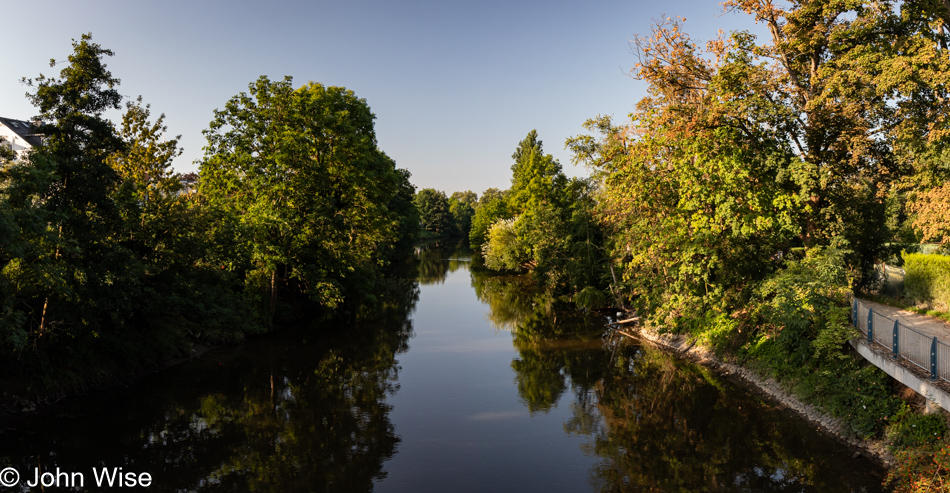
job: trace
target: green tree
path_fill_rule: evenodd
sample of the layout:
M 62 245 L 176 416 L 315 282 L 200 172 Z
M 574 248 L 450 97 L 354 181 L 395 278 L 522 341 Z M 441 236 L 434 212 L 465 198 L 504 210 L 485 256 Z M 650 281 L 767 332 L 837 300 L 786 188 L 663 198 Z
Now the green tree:
M 396 181 L 396 191 L 389 202 L 387 208 L 399 218 L 399 222 L 396 234 L 397 241 L 393 243 L 387 258 L 391 261 L 397 261 L 411 255 L 413 246 L 420 230 L 420 214 L 413 201 L 415 196 L 416 188 L 410 181 L 411 173 L 406 169 L 397 169 L 398 176 L 394 177 Z
M 121 179 L 113 195 L 123 218 L 123 230 L 118 233 L 119 244 L 133 254 L 138 277 L 136 298 L 135 323 L 149 328 L 156 334 L 169 331 L 169 327 L 185 327 L 194 338 L 207 342 L 231 341 L 260 328 L 247 307 L 236 275 L 220 267 L 233 259 L 229 251 L 235 237 L 216 224 L 217 212 L 200 205 L 195 195 L 183 194 L 180 176 L 171 170 L 172 160 L 181 153 L 177 137 L 166 138 L 167 128 L 162 114 L 152 123 L 150 105 L 144 105 L 140 96 L 136 101 L 127 103 L 119 133 L 126 143 L 125 149 L 110 156 L 108 161 Z
M 397 170 L 393 161 L 378 149 L 373 124 L 375 117 L 366 103 L 344 87 L 326 87 L 312 82 L 294 90 L 291 77 L 276 82 L 262 76 L 218 111 L 205 134 L 208 141 L 201 167 L 200 193 L 212 205 L 223 208 L 236 218 L 242 249 L 251 266 L 247 284 L 269 294 L 268 311 L 274 312 L 279 285 L 306 292 L 317 303 L 331 308 L 340 304 L 348 293 L 371 297 L 375 268 L 391 244 L 399 241 L 398 234 L 412 231 L 388 206 L 396 195 L 404 201 L 408 175 Z M 409 210 L 403 203 L 401 213 Z
M 500 219 L 508 219 L 512 217 L 509 211 L 507 202 L 503 193 L 492 194 L 490 199 L 486 200 L 489 191 L 497 189 L 488 189 L 483 197 L 471 221 L 469 236 L 469 240 L 471 247 L 479 252 L 488 238 L 488 233 L 493 223 Z
M 451 200 L 453 199 L 459 202 L 464 203 L 470 206 L 473 210 L 477 208 L 479 203 L 478 197 L 476 193 L 470 190 L 460 192 L 460 191 L 453 192 L 449 199 Z
M 615 258 L 624 268 L 624 276 L 645 307 L 690 318 L 686 305 L 702 311 L 713 301 L 737 305 L 733 297 L 748 298 L 751 286 L 781 265 L 781 257 L 797 246 L 845 246 L 851 251 L 850 264 L 869 274 L 874 262 L 884 256 L 887 237 L 885 197 L 894 179 L 909 171 L 906 155 L 920 142 L 913 134 L 926 134 L 930 144 L 941 141 L 941 126 L 925 132 L 922 122 L 939 120 L 922 101 L 943 96 L 942 75 L 947 56 L 932 58 L 935 43 L 921 40 L 941 38 L 910 13 L 919 6 L 881 2 L 792 2 L 781 7 L 770 1 L 735 0 L 725 5 L 747 11 L 770 29 L 771 41 L 760 44 L 746 31 L 708 42 L 705 51 L 686 35 L 679 20 L 668 19 L 656 27 L 651 36 L 637 38 L 633 46 L 639 58 L 634 75 L 648 83 L 648 96 L 640 101 L 629 125 L 617 127 L 604 118 L 588 121 L 588 128 L 599 130 L 606 137 L 600 142 L 581 137 L 568 142 L 580 160 L 593 163 L 601 172 L 600 216 L 612 231 Z
M 0 137 L 0 167 L 6 166 L 16 158 L 15 154 L 12 148 L 5 138 Z
M 769 29 L 770 41 L 757 46 L 748 35 L 734 35 L 730 45 L 723 45 L 725 62 L 709 85 L 723 105 L 720 118 L 742 128 L 772 129 L 777 138 L 792 143 L 795 156 L 787 168 L 790 190 L 797 194 L 805 207 L 801 219 L 801 239 L 806 246 L 831 243 L 836 236 L 846 239 L 855 255 L 851 259 L 868 273 L 874 261 L 884 255 L 883 244 L 887 237 L 883 199 L 894 180 L 911 171 L 915 156 L 924 146 L 945 147 L 949 130 L 946 115 L 950 62 L 947 52 L 947 6 L 942 2 L 851 1 L 792 2 L 786 6 L 771 1 L 731 0 L 725 6 L 745 11 Z M 652 63 L 648 70 L 660 69 L 663 64 Z M 746 84 L 741 78 L 756 82 Z
M 592 216 L 593 198 L 593 184 L 586 180 L 569 179 L 563 174 L 560 164 L 550 155 L 545 155 L 536 131 L 531 131 L 517 146 L 513 156 L 511 189 L 505 193 L 490 189 L 482 197 L 493 197 L 480 206 L 473 219 L 470 243 L 476 248 L 481 248 L 488 268 L 511 270 L 529 265 L 537 280 L 553 292 L 575 296 L 585 290 L 585 305 L 598 305 L 603 297 L 596 292 L 603 287 L 603 266 L 606 258 L 603 247 L 603 237 Z
M 493 223 L 489 231 L 488 240 L 485 244 L 482 251 L 485 261 L 485 266 L 493 270 L 507 270 L 511 271 L 520 270 L 524 264 L 530 260 L 529 250 L 519 234 L 517 219 L 499 219 Z
M 541 141 L 537 139 L 537 130 L 532 130 L 518 145 L 512 157 L 515 161 L 511 168 L 512 172 L 512 183 L 508 200 L 515 211 L 524 211 L 542 202 L 560 205 L 567 179 L 563 174 L 560 164 L 550 154 L 544 155 Z
M 112 124 L 101 115 L 106 111 L 119 108 L 122 98 L 116 87 L 119 82 L 107 69 L 102 59 L 114 53 L 92 42 L 90 34 L 84 34 L 79 41 L 73 41 L 73 51 L 58 78 L 41 75 L 23 82 L 36 91 L 26 95 L 40 112 L 37 132 L 44 135 L 43 142 L 28 155 L 29 162 L 9 170 L 8 200 L 19 218 L 19 227 L 31 249 L 4 269 L 22 286 L 21 301 L 26 310 L 28 330 L 32 339 L 49 335 L 55 328 L 76 337 L 94 337 L 95 332 L 127 318 L 132 301 L 114 286 L 127 282 L 128 254 L 115 247 L 114 233 L 119 227 L 120 216 L 110 193 L 117 181 L 117 175 L 107 162 L 107 158 L 124 147 Z
M 419 212 L 422 229 L 433 232 L 437 234 L 449 234 L 453 232 L 453 222 L 448 200 L 445 193 L 431 188 L 425 188 L 417 192 L 413 200 L 413 202 Z
M 471 205 L 467 202 L 461 201 L 455 198 L 453 193 L 453 197 L 449 198 L 449 209 L 454 225 L 454 230 L 464 237 L 468 237 L 471 229 L 471 224 L 475 211 Z
M 496 199 L 505 199 L 507 195 L 507 190 L 501 190 L 491 187 L 482 192 L 482 195 L 479 199 L 477 206 L 475 206 L 476 211 L 482 206 Z

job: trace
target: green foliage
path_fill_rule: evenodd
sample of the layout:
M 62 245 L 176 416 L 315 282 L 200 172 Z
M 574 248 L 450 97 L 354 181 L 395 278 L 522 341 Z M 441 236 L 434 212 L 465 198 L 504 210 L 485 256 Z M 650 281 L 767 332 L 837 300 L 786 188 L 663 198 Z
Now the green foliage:
M 15 153 L 10 145 L 4 137 L 0 137 L 0 168 L 8 164 L 9 161 L 13 161 L 16 157 Z
M 845 252 L 834 248 L 818 248 L 807 249 L 805 259 L 789 261 L 785 268 L 763 282 L 757 291 L 758 306 L 760 313 L 767 322 L 782 331 L 790 330 L 795 332 L 818 331 L 828 327 L 832 320 L 827 317 L 837 309 L 847 309 L 850 292 L 850 288 L 844 263 Z M 847 317 L 844 320 L 837 318 L 832 322 L 847 324 Z
M 415 194 L 415 187 L 410 181 L 411 173 L 406 169 L 396 169 L 399 176 L 395 177 L 395 190 L 387 205 L 387 209 L 399 218 L 399 222 L 396 228 L 396 240 L 392 243 L 391 248 L 385 257 L 388 262 L 395 262 L 405 258 L 411 254 L 413 246 L 420 232 L 420 214 L 413 201 Z M 382 246 L 386 248 L 387 244 Z
M 893 417 L 887 431 L 886 440 L 894 446 L 904 448 L 914 448 L 937 445 L 946 435 L 948 430 L 946 419 L 940 414 L 918 414 L 905 404 Z
M 479 251 L 488 239 L 488 232 L 493 223 L 500 219 L 511 219 L 508 206 L 503 194 L 498 194 L 492 198 L 485 200 L 489 196 L 488 189 L 482 197 L 482 201 L 472 217 L 469 235 L 469 241 L 472 248 Z
M 171 161 L 181 153 L 177 138 L 168 138 L 163 114 L 152 122 L 150 107 L 140 99 L 129 103 L 118 132 L 102 114 L 120 107 L 122 98 L 102 59 L 113 54 L 83 35 L 57 78 L 42 76 L 24 81 L 35 90 L 28 98 L 39 108 L 43 141 L 24 159 L 11 162 L 5 149 L 0 160 L 0 372 L 9 398 L 64 391 L 155 367 L 186 350 L 194 342 L 229 343 L 263 329 L 276 311 L 276 292 L 303 293 L 329 308 L 348 298 L 371 304 L 379 294 L 378 269 L 410 249 L 419 227 L 409 175 L 376 147 L 372 114 L 365 102 L 343 88 L 328 88 L 312 83 L 294 90 L 288 80 L 273 83 L 264 77 L 251 86 L 252 95 L 242 94 L 232 98 L 211 124 L 198 193 L 183 193 L 179 176 L 171 172 Z
M 499 219 L 492 224 L 488 236 L 488 242 L 484 245 L 482 253 L 485 260 L 485 266 L 494 270 L 507 270 L 511 271 L 520 270 L 522 266 L 529 258 L 525 246 L 521 240 L 516 229 L 517 219 Z
M 479 204 L 479 200 L 477 194 L 469 189 L 465 191 L 459 191 L 453 192 L 449 199 L 464 203 L 471 207 L 473 210 L 477 208 Z
M 606 263 L 603 235 L 593 216 L 594 201 L 593 194 L 594 185 L 590 180 L 567 179 L 557 161 L 550 155 L 545 155 L 536 131 L 531 131 L 517 147 L 513 157 L 511 189 L 505 193 L 490 189 L 485 191 L 482 198 L 491 197 L 480 205 L 473 219 L 470 241 L 474 248 L 482 247 L 488 269 L 512 270 L 526 264 L 531 267 L 533 275 L 551 292 L 573 298 L 583 291 L 583 296 L 575 300 L 582 307 L 602 306 Z
M 450 209 L 448 200 L 444 192 L 429 188 L 418 191 L 415 195 L 413 201 L 416 208 L 419 212 L 422 229 L 433 232 L 437 234 L 448 234 L 452 232 L 454 227 L 454 223 Z
M 602 184 L 595 209 L 607 235 L 612 256 L 622 267 L 624 285 L 642 311 L 652 316 L 655 323 L 669 327 L 704 312 L 709 306 L 723 307 L 723 300 L 732 299 L 739 303 L 751 296 L 755 283 L 776 269 L 780 252 L 790 247 L 797 229 L 798 199 L 782 189 L 779 171 L 789 160 L 789 152 L 778 145 L 764 148 L 743 142 L 739 132 L 726 128 L 684 134 L 674 125 L 666 126 L 658 116 L 647 113 L 639 123 L 644 133 L 634 142 L 606 118 L 587 121 L 586 128 L 603 132 L 599 142 L 590 137 L 578 137 L 567 141 L 577 159 L 595 167 L 595 176 Z
M 396 169 L 394 162 L 377 148 L 373 122 L 375 118 L 365 101 L 343 87 L 328 87 L 312 82 L 294 90 L 291 77 L 275 82 L 263 76 L 249 86 L 249 92 L 234 96 L 216 115 L 205 135 L 208 140 L 201 168 L 200 194 L 211 206 L 223 208 L 237 220 L 238 249 L 253 269 L 247 277 L 249 289 L 269 294 L 269 312 L 274 313 L 278 287 L 286 285 L 308 294 L 312 300 L 326 307 L 337 307 L 347 295 L 371 296 L 375 265 L 385 261 L 389 247 L 413 230 L 401 214 L 412 216 L 407 200 L 408 174 Z
M 472 201 L 466 201 L 460 200 L 456 197 L 457 191 L 449 200 L 449 211 L 453 221 L 453 229 L 464 238 L 468 237 L 470 233 L 472 221 L 475 211 L 472 205 Z
M 845 252 L 835 249 L 812 248 L 807 250 L 805 259 L 789 261 L 786 267 L 763 282 L 757 290 L 753 306 L 757 317 L 762 321 L 759 338 L 760 343 L 768 341 L 783 359 L 792 367 L 800 367 L 813 357 L 822 360 L 841 356 L 844 345 L 855 333 L 848 321 L 849 286 L 844 265 Z
M 6 184 L 0 192 L 7 208 L 7 218 L 17 238 L 12 241 L 0 273 L 16 290 L 16 301 L 3 316 L 14 349 L 43 348 L 60 337 L 84 341 L 106 335 L 120 328 L 130 316 L 135 302 L 137 269 L 128 251 L 118 245 L 116 235 L 122 228 L 122 219 L 111 194 L 118 177 L 106 161 L 109 156 L 125 147 L 111 123 L 100 116 L 103 112 L 120 107 L 121 97 L 116 88 L 118 81 L 107 69 L 102 59 L 113 54 L 91 41 L 88 34 L 73 43 L 73 51 L 58 78 L 42 76 L 24 81 L 36 91 L 27 97 L 39 108 L 41 124 L 37 131 L 45 136 L 42 144 L 32 150 L 27 159 L 4 167 L 0 181 Z
M 598 289 L 593 286 L 588 285 L 579 290 L 574 297 L 576 306 L 582 309 L 595 309 L 602 308 L 609 305 L 610 301 L 610 297 L 602 290 Z
M 537 132 L 533 129 L 518 146 L 512 157 L 515 161 L 511 168 L 512 172 L 512 183 L 507 200 L 514 211 L 525 211 L 544 203 L 561 206 L 564 199 L 563 192 L 567 183 L 567 178 L 563 175 L 560 164 L 549 154 L 543 154 L 542 143 L 537 137 Z
M 490 202 L 491 202 L 497 199 L 505 199 L 508 195 L 508 190 L 500 190 L 496 188 L 489 188 L 484 191 L 479 199 L 478 204 L 475 206 L 476 210 Z
M 739 336 L 743 321 L 740 317 L 710 310 L 687 324 L 689 332 L 697 343 L 709 348 L 718 354 L 727 354 L 735 349 L 736 341 L 740 340 Z
M 844 260 L 847 252 L 832 248 L 808 248 L 803 259 L 789 261 L 786 267 L 766 280 L 757 291 L 753 306 L 751 325 L 757 328 L 740 352 L 749 362 L 766 370 L 776 378 L 787 383 L 801 398 L 814 403 L 849 424 L 852 432 L 863 437 L 880 436 L 900 406 L 900 400 L 890 391 L 890 377 L 876 367 L 861 363 L 846 353 L 846 342 L 857 334 L 849 322 L 848 298 L 850 291 Z
M 889 471 L 886 484 L 892 487 L 895 493 L 926 493 L 947 491 L 950 487 L 950 445 L 946 445 L 946 440 L 941 440 L 932 447 L 928 448 L 900 450 L 896 455 L 896 465 Z
M 587 135 L 568 140 L 576 161 L 590 164 L 603 185 L 599 216 L 610 229 L 614 259 L 623 266 L 628 290 L 646 312 L 664 312 L 660 320 L 694 315 L 732 289 L 747 297 L 755 283 L 778 266 L 766 259 L 797 246 L 848 245 L 848 265 L 854 268 L 857 288 L 874 286 L 874 264 L 888 254 L 885 243 L 907 226 L 904 190 L 891 187 L 911 172 L 918 157 L 937 156 L 950 140 L 945 104 L 950 72 L 947 30 L 932 27 L 945 23 L 945 7 L 935 2 L 906 2 L 892 8 L 876 8 L 871 1 L 777 4 L 771 1 L 729 0 L 725 7 L 748 13 L 769 27 L 769 37 L 760 41 L 747 32 L 736 32 L 707 43 L 705 51 L 686 34 L 681 20 L 669 18 L 654 27 L 652 36 L 637 37 L 633 44 L 639 59 L 633 76 L 648 83 L 648 96 L 640 101 L 628 124 L 616 126 L 603 116 L 588 122 L 586 127 L 603 135 L 601 141 Z M 934 158 L 918 170 L 937 176 Z M 889 205 L 883 199 L 890 190 L 894 198 Z
M 950 256 L 941 255 L 911 254 L 905 252 L 903 255 L 905 275 L 904 279 L 905 297 L 915 303 L 931 306 L 943 311 L 950 311 Z
M 776 272 L 761 283 L 750 301 L 740 309 L 732 313 L 710 310 L 681 324 L 699 342 L 721 353 L 737 356 L 746 364 L 759 369 L 787 385 L 798 396 L 848 423 L 852 432 L 862 437 L 881 436 L 902 403 L 891 391 L 890 377 L 875 367 L 862 363 L 847 353 L 847 341 L 857 334 L 849 322 L 848 295 L 848 280 L 844 266 L 845 252 L 831 248 L 812 248 L 806 250 L 804 258 L 788 261 L 785 268 Z

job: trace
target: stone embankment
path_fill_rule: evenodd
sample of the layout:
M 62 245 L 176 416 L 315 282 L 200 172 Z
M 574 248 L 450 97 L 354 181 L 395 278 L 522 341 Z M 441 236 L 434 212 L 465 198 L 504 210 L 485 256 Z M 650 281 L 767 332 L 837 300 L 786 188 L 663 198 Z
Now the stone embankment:
M 800 400 L 792 394 L 781 384 L 773 379 L 764 377 L 749 369 L 722 361 L 709 351 L 693 343 L 685 335 L 660 334 L 644 329 L 620 330 L 625 335 L 649 342 L 731 377 L 736 377 L 749 384 L 753 388 L 778 403 L 779 407 L 789 409 L 813 424 L 821 430 L 833 436 L 842 443 L 860 450 L 867 456 L 889 468 L 894 464 L 894 457 L 888 452 L 885 444 L 879 440 L 863 440 L 852 435 L 844 424 L 835 418 Z

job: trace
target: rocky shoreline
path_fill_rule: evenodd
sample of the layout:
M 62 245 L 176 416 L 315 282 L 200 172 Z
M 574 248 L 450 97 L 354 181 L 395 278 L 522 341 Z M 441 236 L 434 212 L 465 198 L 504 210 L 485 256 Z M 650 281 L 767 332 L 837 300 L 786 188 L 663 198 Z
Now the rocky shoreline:
M 636 339 L 642 340 L 686 358 L 698 364 L 711 368 L 728 377 L 735 377 L 748 385 L 754 390 L 778 404 L 780 408 L 789 409 L 813 424 L 842 443 L 855 449 L 857 454 L 865 455 L 888 469 L 895 463 L 895 459 L 882 440 L 865 440 L 853 436 L 839 420 L 802 401 L 785 389 L 783 385 L 771 378 L 764 377 L 749 369 L 723 361 L 706 349 L 693 343 L 686 335 L 663 334 L 640 328 L 634 328 L 629 330 L 621 330 L 620 333 Z

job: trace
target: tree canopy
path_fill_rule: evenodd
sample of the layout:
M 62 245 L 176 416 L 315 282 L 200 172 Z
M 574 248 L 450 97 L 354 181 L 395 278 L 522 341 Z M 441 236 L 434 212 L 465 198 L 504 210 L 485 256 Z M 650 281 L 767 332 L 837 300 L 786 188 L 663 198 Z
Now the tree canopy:
M 200 193 L 210 204 L 222 207 L 237 219 L 242 247 L 252 267 L 252 276 L 274 296 L 278 284 L 291 280 L 316 301 L 331 308 L 343 301 L 345 289 L 363 285 L 373 264 L 385 260 L 387 248 L 403 239 L 398 235 L 407 233 L 399 215 L 388 206 L 395 197 L 405 203 L 412 188 L 408 183 L 408 173 L 398 170 L 393 160 L 378 149 L 373 124 L 375 118 L 366 102 L 343 87 L 328 87 L 312 82 L 294 90 L 290 76 L 278 82 L 263 76 L 249 86 L 249 93 L 242 93 L 230 99 L 223 110 L 217 111 L 206 134 L 208 141 L 201 167 Z
M 0 142 L 0 371 L 8 393 L 3 400 L 63 390 L 152 368 L 188 350 L 191 344 L 231 342 L 270 326 L 275 317 L 279 293 L 283 303 L 299 303 L 307 312 L 331 313 L 345 301 L 358 314 L 375 305 L 382 268 L 410 249 L 420 225 L 410 175 L 378 148 L 369 105 L 347 89 L 311 83 L 295 89 L 290 78 L 275 83 L 264 76 L 217 111 L 209 129 L 197 192 L 184 190 L 170 163 L 181 153 L 178 137 L 168 137 L 164 114 L 155 118 L 141 97 L 128 103 L 118 130 L 104 115 L 122 107 L 123 97 L 104 61 L 114 53 L 96 44 L 88 33 L 77 40 L 58 77 L 41 76 L 27 80 L 29 100 L 38 108 L 42 142 L 18 160 Z

